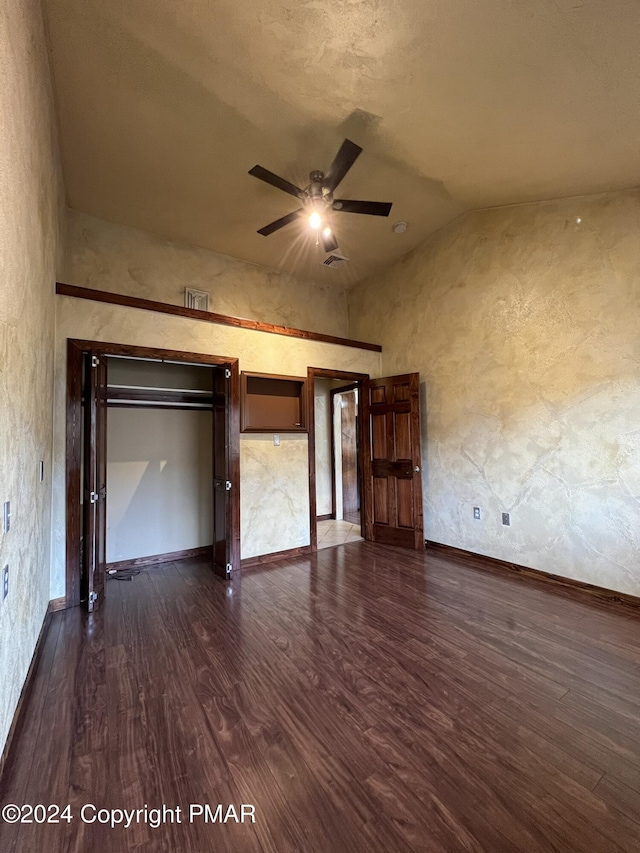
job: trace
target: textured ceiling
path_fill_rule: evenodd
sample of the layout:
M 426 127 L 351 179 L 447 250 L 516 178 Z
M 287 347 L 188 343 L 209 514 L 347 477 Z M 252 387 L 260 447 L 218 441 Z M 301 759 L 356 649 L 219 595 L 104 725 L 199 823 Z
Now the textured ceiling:
M 94 215 L 303 276 L 347 285 L 393 261 L 464 210 L 629 187 L 640 183 L 640 20 L 637 1 L 515 0 L 199 0 L 45 0 L 69 206 Z M 257 163 L 303 186 L 311 169 L 327 169 L 343 138 L 350 137 L 365 150 L 339 189 L 339 196 L 394 202 L 390 219 L 336 213 L 334 222 L 342 250 L 352 261 L 339 271 L 320 267 L 321 254 L 300 222 L 266 238 L 255 230 L 297 207 L 296 200 L 246 174 Z M 410 223 L 405 235 L 395 235 L 390 226 L 400 219 Z

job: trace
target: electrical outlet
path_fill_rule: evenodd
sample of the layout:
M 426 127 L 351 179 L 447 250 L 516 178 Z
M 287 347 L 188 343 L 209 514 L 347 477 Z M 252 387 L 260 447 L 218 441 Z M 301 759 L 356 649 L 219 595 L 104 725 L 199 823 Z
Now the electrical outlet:
M 9 532 L 11 525 L 11 508 L 10 501 L 6 501 L 4 504 L 3 523 L 3 529 L 5 534 Z
M 6 565 L 3 570 L 2 577 L 2 600 L 6 599 L 8 594 L 9 586 L 9 567 L 10 566 Z
M 474 519 L 479 520 L 481 519 L 481 511 L 480 507 L 474 507 L 473 510 L 473 515 Z
M 274 434 L 273 437 L 273 442 L 274 446 L 280 446 L 280 435 L 278 434 Z
M 506 526 L 510 526 L 510 513 L 506 512 L 502 512 L 502 524 Z

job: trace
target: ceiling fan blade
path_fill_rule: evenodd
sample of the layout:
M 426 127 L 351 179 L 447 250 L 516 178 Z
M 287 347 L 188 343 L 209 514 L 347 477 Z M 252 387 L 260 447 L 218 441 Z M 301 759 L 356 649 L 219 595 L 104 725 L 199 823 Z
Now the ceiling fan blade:
M 304 213 L 304 209 L 300 209 L 288 214 L 280 219 L 276 220 L 260 229 L 256 232 L 264 236 L 268 236 L 278 230 L 294 221 Z
M 286 180 L 276 175 L 263 167 L 256 165 L 249 172 L 249 174 L 275 187 L 296 197 L 300 197 L 304 194 L 302 190 Z
M 338 242 L 335 236 L 332 231 L 329 235 L 325 235 L 323 231 L 321 234 L 321 238 L 324 250 L 327 254 L 338 249 Z
M 349 139 L 345 139 L 342 144 L 334 160 L 325 176 L 324 185 L 328 187 L 332 191 L 336 189 L 355 162 L 363 149 Z
M 392 203 L 388 203 L 369 201 L 365 201 L 346 199 L 337 199 L 333 201 L 332 209 L 341 212 L 346 212 L 379 216 L 388 216 L 392 207 Z

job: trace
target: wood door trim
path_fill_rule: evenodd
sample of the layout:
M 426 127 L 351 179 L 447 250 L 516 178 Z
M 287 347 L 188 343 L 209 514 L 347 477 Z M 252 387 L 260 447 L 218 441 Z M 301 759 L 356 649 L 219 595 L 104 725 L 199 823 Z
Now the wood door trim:
M 272 324 L 174 305 L 166 303 L 90 288 L 81 287 L 57 282 L 55 294 L 162 313 L 180 317 L 255 331 L 297 338 L 378 352 L 382 352 L 382 345 L 300 329 Z
M 81 563 L 80 593 L 81 601 L 86 601 L 89 613 L 101 607 L 104 597 L 106 545 L 106 471 L 107 467 L 106 448 L 106 395 L 107 361 L 93 352 L 85 352 L 83 358 L 84 367 L 83 388 L 84 409 L 83 420 L 84 445 L 83 450 L 84 474 L 81 493 L 83 497 L 82 516 L 82 539 L 83 547 Z
M 203 365 L 208 366 L 238 364 L 238 359 L 195 352 L 123 344 L 81 339 L 68 339 L 72 345 L 86 351 L 99 351 L 109 356 L 115 356 L 119 355 L 132 358 L 153 359 L 160 361 L 176 361 L 185 362 L 197 366 Z
M 315 378 L 329 378 L 353 381 L 355 387 L 361 387 L 364 382 L 369 379 L 369 374 L 323 368 L 308 367 L 307 374 L 307 408 L 308 442 L 309 494 L 310 528 L 310 552 L 317 552 L 317 520 L 315 444 Z M 361 392 L 358 396 L 358 448 L 361 453 L 363 448 L 363 396 Z M 362 474 L 363 470 L 361 465 L 361 477 L 360 490 L 361 500 L 361 533 L 363 528 L 365 494 Z M 333 498 L 335 518 L 335 493 Z
M 312 549 L 310 545 L 306 545 L 271 553 L 243 559 L 242 558 L 241 565 L 242 570 L 254 568 L 287 559 L 292 559 L 310 554 Z
M 209 545 L 155 555 L 133 558 L 117 561 L 107 563 L 107 570 L 113 570 L 120 571 L 170 562 L 175 562 L 186 559 L 206 557 L 211 553 L 211 545 Z
M 112 355 L 157 359 L 161 361 L 176 361 L 205 366 L 226 366 L 231 370 L 230 385 L 229 416 L 230 423 L 229 458 L 231 489 L 230 547 L 230 561 L 234 569 L 240 567 L 240 390 L 239 359 L 185 351 L 171 350 L 80 339 L 67 339 L 66 437 L 66 450 L 65 505 L 66 509 L 65 566 L 65 606 L 69 608 L 80 604 L 80 583 L 81 573 L 80 556 L 81 516 L 80 487 L 82 412 L 82 361 L 84 352 L 99 352 L 107 356 Z
M 239 360 L 235 359 L 228 363 L 231 373 L 229 384 L 230 397 L 229 404 L 229 460 L 230 480 L 232 485 L 231 492 L 230 531 L 231 542 L 229 556 L 233 571 L 239 569 L 241 564 L 240 513 L 240 405 L 240 381 Z
M 83 419 L 82 414 L 82 377 L 84 348 L 77 346 L 77 341 L 67 340 L 66 432 L 66 443 L 65 510 L 66 520 L 65 591 L 66 607 L 72 607 L 80 604 L 81 557 L 80 552 L 80 543 L 82 530 L 80 497 L 82 485 L 80 479 Z
M 331 484 L 331 499 L 332 515 L 333 519 L 337 519 L 337 502 L 336 479 L 336 474 L 335 455 L 336 451 L 335 434 L 334 407 L 335 388 L 330 391 L 330 462 Z
M 362 382 L 370 378 L 369 374 L 349 371 L 335 370 L 328 368 L 314 368 L 308 368 L 308 371 L 312 370 L 314 374 L 314 378 L 329 378 L 343 380 L 353 380 L 353 387 L 357 387 L 358 383 Z

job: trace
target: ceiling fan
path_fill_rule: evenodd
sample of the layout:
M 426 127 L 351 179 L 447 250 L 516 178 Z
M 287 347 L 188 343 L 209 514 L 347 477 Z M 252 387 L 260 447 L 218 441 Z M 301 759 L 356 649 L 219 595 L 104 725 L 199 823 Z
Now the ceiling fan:
M 366 201 L 346 199 L 336 199 L 333 194 L 362 151 L 361 147 L 348 139 L 345 139 L 327 173 L 316 170 L 310 172 L 310 183 L 303 189 L 296 186 L 285 179 L 258 165 L 249 170 L 249 174 L 299 199 L 302 203 L 302 207 L 280 218 L 258 230 L 259 235 L 267 236 L 300 218 L 307 218 L 310 227 L 317 232 L 326 252 L 331 252 L 338 248 L 338 243 L 331 226 L 330 215 L 332 211 L 381 216 L 388 216 L 393 203 Z

